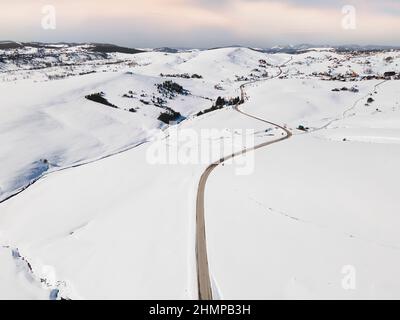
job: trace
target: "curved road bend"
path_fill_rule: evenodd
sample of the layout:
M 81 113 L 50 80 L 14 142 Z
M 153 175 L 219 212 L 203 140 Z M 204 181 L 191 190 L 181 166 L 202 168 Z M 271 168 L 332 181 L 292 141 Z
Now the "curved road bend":
M 207 167 L 207 168 L 201 177 L 199 182 L 196 206 L 196 252 L 197 266 L 198 288 L 198 296 L 199 300 L 211 300 L 213 299 L 207 252 L 206 233 L 205 223 L 204 196 L 206 184 L 209 176 L 217 166 L 228 160 L 246 153 L 252 151 L 277 143 L 292 137 L 292 133 L 286 128 L 280 125 L 246 113 L 240 110 L 238 104 L 235 108 L 236 111 L 244 115 L 265 123 L 276 127 L 284 131 L 286 134 L 278 139 L 260 144 L 252 148 L 243 150 L 234 154 L 225 157 Z M 253 83 L 264 80 L 257 80 L 244 83 L 240 88 L 243 102 L 245 98 L 245 87 Z M 279 67 L 279 73 L 275 76 L 268 79 L 268 80 L 279 77 L 283 73 L 282 68 L 293 59 L 291 59 Z

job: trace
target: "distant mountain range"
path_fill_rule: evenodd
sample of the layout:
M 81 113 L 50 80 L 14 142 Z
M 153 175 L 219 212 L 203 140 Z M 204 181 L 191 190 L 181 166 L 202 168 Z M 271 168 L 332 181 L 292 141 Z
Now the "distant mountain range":
M 120 53 L 133 54 L 144 52 L 145 51 L 133 48 L 123 47 L 111 44 L 97 43 L 84 43 L 86 44 L 78 43 L 67 43 L 63 42 L 57 43 L 51 43 L 29 42 L 2 41 L 0 41 L 0 49 L 16 49 L 26 47 L 43 48 L 54 49 L 58 49 L 68 47 L 72 47 L 82 45 L 87 45 L 89 46 L 88 50 L 99 53 L 112 53 L 116 52 Z
M 304 44 L 297 45 L 282 45 L 264 49 L 263 51 L 267 52 L 276 53 L 280 52 L 285 53 L 297 53 L 309 50 L 315 48 L 326 48 L 326 49 L 330 48 L 334 49 L 338 51 L 380 51 L 385 50 L 400 49 L 400 46 L 392 46 L 370 45 L 365 45 L 365 46 L 353 44 L 347 45 L 326 45 Z
M 88 45 L 90 50 L 94 52 L 105 53 L 115 53 L 113 52 L 132 54 L 140 53 L 147 51 L 139 49 L 120 46 L 111 44 L 97 43 L 68 43 L 64 42 L 54 43 L 28 42 L 4 41 L 0 41 L 0 49 L 16 49 L 25 47 L 48 48 L 54 49 L 83 45 Z M 255 50 L 270 53 L 283 53 L 296 54 L 316 48 L 327 49 L 331 48 L 340 51 L 380 51 L 385 50 L 400 49 L 400 46 L 364 45 L 366 46 L 353 44 L 347 45 L 338 45 L 334 46 L 330 45 L 300 44 L 296 45 L 279 45 L 268 48 L 250 48 Z M 167 47 L 160 47 L 162 48 L 148 49 L 152 51 L 170 53 L 176 53 L 182 51 L 193 50 L 189 48 Z M 227 47 L 242 47 L 239 45 L 234 45 L 232 46 L 224 46 Z M 222 47 L 217 47 L 211 49 L 224 48 Z

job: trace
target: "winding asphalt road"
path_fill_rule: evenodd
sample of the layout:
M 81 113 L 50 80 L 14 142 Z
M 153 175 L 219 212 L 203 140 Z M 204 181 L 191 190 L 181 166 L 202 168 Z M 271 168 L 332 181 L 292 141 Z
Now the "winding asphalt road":
M 284 131 L 284 135 L 277 139 L 257 145 L 253 148 L 243 150 L 235 154 L 227 156 L 212 164 L 207 168 L 201 177 L 198 188 L 196 211 L 196 254 L 197 262 L 198 284 L 198 294 L 199 300 L 213 300 L 211 281 L 207 253 L 206 232 L 205 223 L 204 196 L 206 184 L 209 176 L 216 167 L 228 160 L 246 153 L 252 151 L 286 140 L 292 137 L 293 135 L 287 128 L 275 123 L 252 115 L 241 110 L 240 111 L 239 104 L 235 106 L 235 110 L 240 113 L 251 118 L 265 123 L 271 125 Z M 282 68 L 288 64 L 292 59 L 292 58 L 280 66 L 278 66 L 279 72 L 276 76 L 262 80 L 255 80 L 242 84 L 240 88 L 241 92 L 242 101 L 245 101 L 246 96 L 245 92 L 245 88 L 249 85 L 257 82 L 269 80 L 279 77 L 283 73 Z M 333 119 L 322 127 L 315 130 L 315 131 L 327 128 L 330 125 L 334 122 L 346 117 L 347 113 L 354 109 L 358 104 L 358 103 L 370 95 L 368 95 L 360 98 L 348 109 L 344 111 L 341 118 Z M 382 81 L 374 86 L 374 91 L 380 86 L 387 81 Z
M 209 176 L 217 166 L 233 158 L 244 154 L 288 139 L 292 137 L 292 133 L 286 128 L 280 125 L 264 119 L 249 114 L 239 109 L 239 103 L 235 108 L 236 111 L 251 118 L 265 123 L 271 125 L 284 131 L 283 136 L 277 139 L 260 144 L 252 148 L 246 149 L 231 155 L 225 157 L 207 167 L 200 179 L 198 188 L 196 208 L 196 252 L 197 266 L 198 288 L 198 296 L 199 300 L 211 300 L 213 299 L 207 252 L 206 231 L 205 223 L 204 196 L 206 184 Z M 246 98 L 245 91 L 246 86 L 263 80 L 254 80 L 241 85 L 240 89 L 243 102 Z M 282 68 L 293 59 L 291 59 L 279 67 L 279 73 L 275 76 L 268 79 L 267 80 L 279 77 L 283 73 Z

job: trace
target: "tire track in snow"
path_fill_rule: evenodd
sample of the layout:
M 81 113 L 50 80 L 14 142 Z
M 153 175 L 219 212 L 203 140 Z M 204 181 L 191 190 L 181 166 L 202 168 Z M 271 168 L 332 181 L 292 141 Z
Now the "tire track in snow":
M 359 103 L 371 95 L 371 92 L 363 96 L 355 101 L 351 107 L 345 110 L 339 118 L 335 118 L 330 121 L 321 127 L 300 134 L 304 134 L 316 132 L 321 130 L 326 129 L 332 124 L 338 121 L 340 121 L 346 119 L 349 112 L 353 110 L 357 107 Z M 382 85 L 388 81 L 389 80 L 385 80 L 381 82 L 380 82 L 374 86 L 373 92 L 377 92 L 375 91 Z
M 394 244 L 372 240 L 357 234 L 352 233 L 336 229 L 324 224 L 316 223 L 312 221 L 301 218 L 273 208 L 266 205 L 248 194 L 246 197 L 267 212 L 271 214 L 278 215 L 282 217 L 293 221 L 294 222 L 300 223 L 314 227 L 319 229 L 326 230 L 333 234 L 346 237 L 352 239 L 365 243 L 384 248 L 393 250 L 400 251 L 400 246 Z M 242 196 L 243 194 L 236 189 L 237 195 Z

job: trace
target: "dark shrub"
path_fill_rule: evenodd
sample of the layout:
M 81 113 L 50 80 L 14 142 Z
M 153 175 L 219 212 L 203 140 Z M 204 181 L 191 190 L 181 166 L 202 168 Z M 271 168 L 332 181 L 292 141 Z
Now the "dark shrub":
M 198 116 L 221 109 L 225 106 L 229 106 L 236 105 L 243 103 L 242 99 L 239 97 L 231 98 L 228 100 L 224 99 L 226 98 L 218 97 L 215 103 L 212 107 L 209 108 L 199 112 L 197 115 Z
M 182 115 L 178 112 L 177 112 L 170 108 L 166 108 L 166 111 L 160 114 L 160 115 L 158 118 L 158 120 L 163 122 L 167 124 L 170 124 L 170 122 L 178 122 L 182 120 L 183 119 Z
M 297 129 L 303 131 L 308 131 L 309 129 L 309 128 L 302 126 L 304 125 L 299 125 Z
M 220 97 L 218 97 L 215 104 L 216 107 L 221 107 L 225 105 L 226 104 L 226 100 L 224 98 Z
M 86 96 L 85 98 L 91 101 L 98 103 L 114 108 L 119 108 L 108 101 L 108 100 L 104 98 L 104 93 L 102 92 L 98 93 L 92 94 Z

